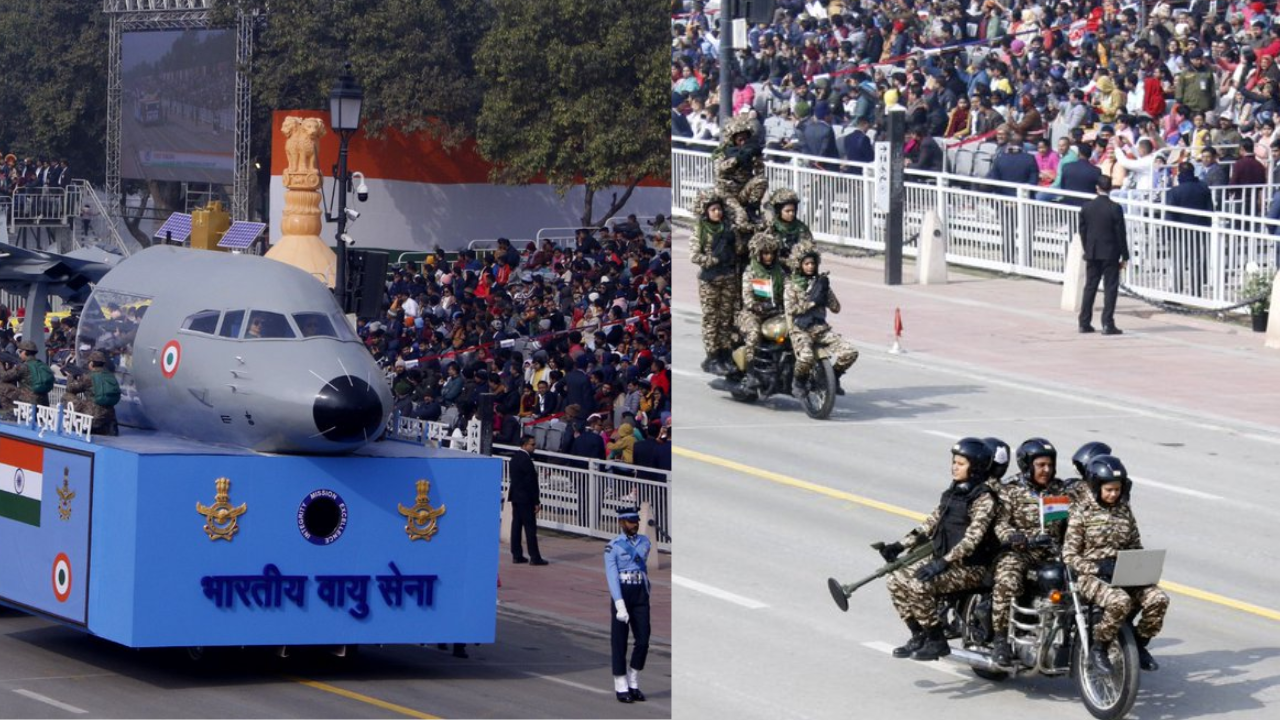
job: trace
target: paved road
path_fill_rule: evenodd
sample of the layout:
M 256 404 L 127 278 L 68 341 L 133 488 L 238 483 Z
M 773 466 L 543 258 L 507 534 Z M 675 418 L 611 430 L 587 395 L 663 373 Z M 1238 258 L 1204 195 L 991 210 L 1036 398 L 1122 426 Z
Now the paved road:
M 1037 717 L 1087 718 L 1068 679 L 1024 678 L 993 685 L 955 662 L 915 663 L 887 655 L 907 637 L 880 581 L 855 593 L 848 615 L 839 613 L 825 587 L 827 576 L 850 582 L 880 565 L 868 543 L 899 538 L 933 505 L 949 479 L 949 445 L 961 435 L 1000 436 L 1013 445 L 1034 434 L 1051 439 L 1067 457 L 1086 440 L 1108 440 L 1138 479 L 1133 498 L 1146 546 L 1170 549 L 1164 584 L 1174 598 L 1165 632 L 1151 647 L 1164 666 L 1145 675 L 1134 718 L 1181 718 L 1212 715 L 1267 719 L 1280 713 L 1280 605 L 1275 596 L 1280 513 L 1269 500 L 1280 465 L 1280 355 L 1260 351 L 1261 337 L 1219 324 L 1152 313 L 1126 302 L 1117 321 L 1130 332 L 1123 337 L 1077 336 L 1071 315 L 1057 310 L 1057 285 L 968 275 L 945 287 L 883 287 L 874 261 L 830 258 L 828 265 L 846 310 L 834 324 L 864 350 L 832 419 L 812 422 L 790 397 L 738 405 L 695 367 L 701 351 L 690 267 L 678 236 L 675 337 L 682 368 L 676 372 L 678 508 L 702 520 L 684 524 L 682 561 L 675 576 L 680 662 L 675 688 L 679 717 L 725 716 L 756 717 L 993 717 L 1032 712 Z M 904 310 L 906 355 L 888 354 L 894 307 Z
M 468 647 L 469 659 L 457 659 L 433 646 L 365 646 L 354 656 L 339 658 L 318 650 L 293 650 L 283 659 L 268 649 L 215 651 L 196 664 L 179 650 L 131 650 L 16 611 L 0 608 L 0 718 L 120 717 L 125 718 L 395 718 L 400 717 L 523 718 L 671 717 L 670 570 L 654 571 L 655 635 L 642 685 L 650 701 L 625 707 L 614 699 L 609 669 L 608 602 L 600 559 L 602 542 L 544 533 L 541 549 L 553 564 L 540 568 L 509 565 L 509 551 L 503 549 L 496 644 Z

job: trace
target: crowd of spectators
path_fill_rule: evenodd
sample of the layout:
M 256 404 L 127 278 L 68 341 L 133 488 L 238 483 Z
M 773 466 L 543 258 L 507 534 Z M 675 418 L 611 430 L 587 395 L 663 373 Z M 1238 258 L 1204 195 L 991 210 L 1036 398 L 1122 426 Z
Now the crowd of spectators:
M 886 107 L 898 104 L 907 109 L 907 168 L 940 172 L 960 146 L 983 147 L 986 162 L 969 163 L 960 171 L 1039 187 L 1042 199 L 1059 199 L 1054 189 L 1094 190 L 1062 184 L 1067 166 L 1082 161 L 1111 177 L 1119 196 L 1156 201 L 1184 175 L 1182 163 L 1190 163 L 1193 177 L 1209 185 L 1260 185 L 1274 180 L 1267 167 L 1280 151 L 1280 20 L 1274 3 L 1199 0 L 1121 5 L 1117 0 L 812 0 L 778 0 L 773 22 L 750 26 L 747 47 L 723 60 L 732 64 L 733 112 L 755 113 L 770 147 L 830 159 L 872 161 L 871 137 L 883 127 Z M 720 137 L 718 15 L 708 13 L 698 0 L 672 3 L 672 134 L 711 140 Z M 1280 219 L 1280 201 L 1249 210 Z M 1031 157 L 1002 162 L 1001 157 L 1019 152 Z
M 34 193 L 38 194 L 47 188 L 64 188 L 72 179 L 67 160 L 28 156 L 20 160 L 15 153 L 3 154 L 3 161 L 0 165 L 0 195 L 11 196 Z
M 571 245 L 500 240 L 495 251 L 436 252 L 421 263 L 406 263 L 394 269 L 388 279 L 383 315 L 358 319 L 357 334 L 386 371 L 395 402 L 395 413 L 417 419 L 442 422 L 464 433 L 469 420 L 482 416 L 481 403 L 491 398 L 495 444 L 518 446 L 523 435 L 555 439 L 539 448 L 603 462 L 607 460 L 664 470 L 670 470 L 671 408 L 671 289 L 670 222 L 661 215 L 643 223 L 633 215 L 609 229 L 579 229 Z M 48 362 L 56 368 L 73 356 L 79 312 L 51 319 L 45 339 Z M 144 308 L 113 306 L 103 309 L 102 329 L 127 344 Z M 14 349 L 20 340 L 22 313 L 0 305 L 0 349 Z M 539 425 L 557 428 L 555 433 L 538 433 Z
M 479 415 L 484 398 L 492 395 L 495 444 L 517 446 L 523 434 L 557 438 L 550 450 L 598 460 L 609 459 L 663 469 L 670 469 L 671 399 L 671 290 L 670 225 L 661 216 L 642 225 L 633 215 L 608 231 L 578 230 L 572 246 L 501 239 L 493 252 L 463 251 L 451 259 L 439 251 L 420 264 L 409 264 L 393 271 L 383 317 L 361 319 L 356 329 L 378 361 L 388 369 L 397 411 L 405 416 L 461 426 Z M 555 433 L 537 433 L 543 424 L 558 429 Z

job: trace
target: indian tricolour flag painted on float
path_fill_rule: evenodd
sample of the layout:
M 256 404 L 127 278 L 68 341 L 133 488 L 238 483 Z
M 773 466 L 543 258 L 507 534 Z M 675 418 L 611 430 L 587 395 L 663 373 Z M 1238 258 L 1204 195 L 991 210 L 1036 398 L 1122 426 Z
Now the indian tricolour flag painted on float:
M 1065 520 L 1069 517 L 1070 499 L 1068 496 L 1047 496 L 1041 498 L 1041 510 L 1042 524 L 1047 524 L 1054 521 Z
M 42 495 L 44 449 L 40 446 L 8 438 L 0 438 L 0 517 L 38 527 L 40 523 L 40 510 Z

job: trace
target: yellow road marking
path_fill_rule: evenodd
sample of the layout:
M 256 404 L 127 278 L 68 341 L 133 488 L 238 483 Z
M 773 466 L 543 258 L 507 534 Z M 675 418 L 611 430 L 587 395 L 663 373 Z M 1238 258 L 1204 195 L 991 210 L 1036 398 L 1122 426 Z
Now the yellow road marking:
M 402 706 L 325 683 L 292 676 L 287 676 L 290 680 L 306 686 L 372 705 L 407 716 L 427 720 L 440 720 L 439 716 L 428 714 Z
M 808 491 L 828 497 L 853 503 L 920 522 L 926 519 L 926 515 L 893 505 L 796 478 L 747 465 L 738 462 L 677 446 L 672 449 L 675 454 L 694 460 L 750 475 L 786 486 Z M 1272 620 L 1280 621 L 1280 611 L 1260 606 L 1166 580 L 1161 580 L 1160 586 L 1170 592 L 1216 604 Z

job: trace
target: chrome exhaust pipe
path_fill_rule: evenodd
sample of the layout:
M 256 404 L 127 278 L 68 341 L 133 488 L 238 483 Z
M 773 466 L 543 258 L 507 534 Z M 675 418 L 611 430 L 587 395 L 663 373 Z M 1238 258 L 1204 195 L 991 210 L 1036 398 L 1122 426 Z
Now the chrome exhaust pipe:
M 1012 672 L 1012 668 L 1004 667 L 995 663 L 988 654 L 974 651 L 962 648 L 958 649 L 953 648 L 951 652 L 951 657 L 955 658 L 973 667 L 993 672 Z

